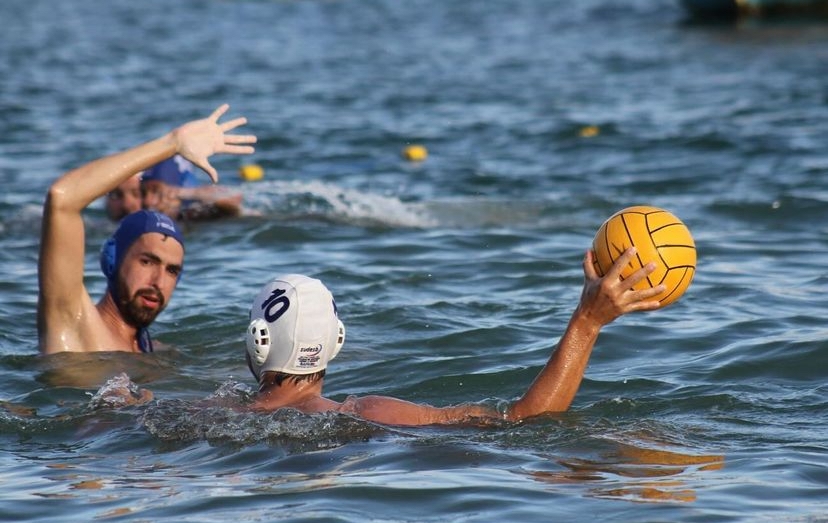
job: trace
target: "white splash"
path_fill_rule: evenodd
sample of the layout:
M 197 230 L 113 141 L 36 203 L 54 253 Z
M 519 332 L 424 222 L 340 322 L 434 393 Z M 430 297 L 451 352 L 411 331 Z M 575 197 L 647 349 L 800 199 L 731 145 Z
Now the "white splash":
M 422 204 L 402 202 L 399 198 L 364 192 L 318 181 L 305 182 L 297 181 L 273 181 L 248 185 L 244 187 L 244 204 L 253 211 L 265 216 L 274 214 L 279 215 L 317 217 L 350 223 L 397 227 L 431 228 L 437 223 Z

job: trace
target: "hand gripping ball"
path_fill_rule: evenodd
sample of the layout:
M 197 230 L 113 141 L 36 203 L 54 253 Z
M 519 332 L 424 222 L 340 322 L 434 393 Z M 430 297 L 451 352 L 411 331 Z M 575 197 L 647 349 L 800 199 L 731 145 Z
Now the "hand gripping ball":
M 632 288 L 641 290 L 662 284 L 666 285 L 666 290 L 653 298 L 661 301 L 661 307 L 671 304 L 683 295 L 689 286 L 695 273 L 696 263 L 696 248 L 690 232 L 683 222 L 674 215 L 666 210 L 650 206 L 635 206 L 621 210 L 613 215 L 601 225 L 593 240 L 594 264 L 597 273 L 602 276 L 608 272 L 615 260 L 619 257 L 631 246 L 635 246 L 637 250 L 636 256 L 621 272 L 621 279 L 628 277 L 647 263 L 652 262 L 656 263 L 656 269 L 646 278 Z

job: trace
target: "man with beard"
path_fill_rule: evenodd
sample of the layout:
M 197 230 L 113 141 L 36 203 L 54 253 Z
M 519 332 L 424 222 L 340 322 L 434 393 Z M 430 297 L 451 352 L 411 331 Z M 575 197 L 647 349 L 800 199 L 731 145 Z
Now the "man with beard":
M 190 122 L 156 139 L 125 151 L 101 158 L 68 172 L 51 185 L 44 205 L 39 262 L 38 336 L 40 353 L 112 351 L 147 352 L 153 350 L 146 328 L 168 303 L 183 267 L 184 247 L 180 232 L 171 219 L 158 213 L 141 211 L 127 217 L 101 251 L 101 266 L 108 279 L 107 291 L 97 304 L 93 303 L 84 283 L 85 232 L 82 211 L 96 199 L 106 194 L 133 175 L 178 153 L 208 173 L 214 183 L 219 176 L 207 158 L 218 153 L 251 154 L 257 137 L 251 135 L 234 135 L 229 132 L 246 123 L 246 118 L 238 118 L 222 123 L 217 122 L 229 108 L 225 103 L 206 118 Z
M 107 279 L 107 292 L 99 304 L 99 311 L 117 310 L 127 324 L 138 329 L 134 337 L 140 352 L 153 352 L 153 346 L 147 328 L 165 306 L 181 274 L 183 261 L 184 243 L 180 230 L 172 219 L 159 212 L 142 210 L 129 215 L 121 221 L 117 230 L 102 248 L 100 258 L 101 269 Z M 138 264 L 128 264 L 124 271 L 119 270 L 127 259 L 138 259 Z

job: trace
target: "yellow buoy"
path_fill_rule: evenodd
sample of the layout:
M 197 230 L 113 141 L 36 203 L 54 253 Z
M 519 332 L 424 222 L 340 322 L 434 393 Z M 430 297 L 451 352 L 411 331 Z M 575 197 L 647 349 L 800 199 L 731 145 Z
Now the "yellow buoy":
M 256 164 L 248 164 L 240 167 L 239 171 L 239 175 L 243 180 L 248 181 L 257 181 L 262 179 L 264 175 L 264 172 L 262 167 Z
M 423 146 L 419 145 L 411 145 L 404 148 L 402 154 L 405 159 L 409 161 L 422 161 L 426 159 L 428 155 L 427 149 Z
M 594 125 L 591 125 L 581 128 L 580 133 L 579 133 L 581 137 L 587 138 L 597 136 L 600 132 L 599 127 Z

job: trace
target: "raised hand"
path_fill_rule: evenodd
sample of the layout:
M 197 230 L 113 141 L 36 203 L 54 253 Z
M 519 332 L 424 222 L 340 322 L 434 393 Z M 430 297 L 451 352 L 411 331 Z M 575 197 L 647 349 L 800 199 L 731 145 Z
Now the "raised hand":
M 218 182 L 218 173 L 208 160 L 211 155 L 220 153 L 231 154 L 250 154 L 254 152 L 254 148 L 250 144 L 255 144 L 258 138 L 254 135 L 241 135 L 227 134 L 231 131 L 247 123 L 247 119 L 242 116 L 221 124 L 217 121 L 229 110 L 229 104 L 224 104 L 219 107 L 207 118 L 190 122 L 176 129 L 172 134 L 176 144 L 176 151 L 206 172 L 214 183 Z

